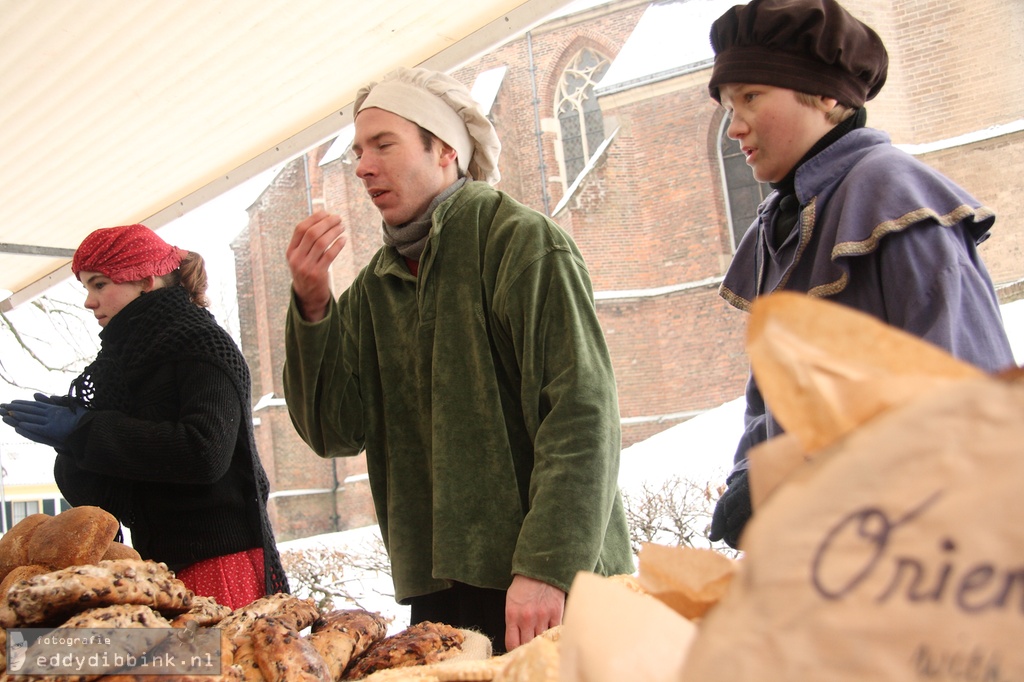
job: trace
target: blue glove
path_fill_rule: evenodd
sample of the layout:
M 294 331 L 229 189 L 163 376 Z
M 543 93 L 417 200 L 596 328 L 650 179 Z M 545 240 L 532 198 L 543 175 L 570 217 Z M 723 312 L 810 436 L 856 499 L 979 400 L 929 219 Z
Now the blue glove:
M 54 405 L 77 408 L 78 407 L 83 407 L 82 403 L 78 402 L 74 405 L 72 405 L 72 399 L 67 395 L 51 395 L 47 396 L 41 393 L 35 393 L 34 398 L 38 401 Z
M 86 414 L 86 409 L 80 405 L 62 404 L 62 400 L 39 393 L 35 393 L 34 400 L 15 400 L 10 403 L 0 404 L 0 414 L 3 422 L 14 427 L 18 434 L 33 441 L 56 448 L 63 448 L 68 437 Z
M 739 549 L 739 540 L 743 530 L 752 513 L 751 501 L 747 474 L 747 470 L 742 470 L 731 475 L 727 481 L 727 488 L 718 501 L 714 510 L 709 538 L 712 541 L 724 540 L 732 549 Z

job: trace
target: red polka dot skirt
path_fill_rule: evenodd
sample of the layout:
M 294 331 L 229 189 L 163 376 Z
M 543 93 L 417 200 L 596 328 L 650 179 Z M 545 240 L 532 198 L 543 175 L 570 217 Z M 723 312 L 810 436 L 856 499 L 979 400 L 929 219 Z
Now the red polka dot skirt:
M 265 595 L 265 577 L 263 548 L 257 548 L 242 552 L 213 558 L 196 563 L 176 573 L 178 578 L 197 595 L 212 597 L 218 603 L 234 609 L 240 608 Z

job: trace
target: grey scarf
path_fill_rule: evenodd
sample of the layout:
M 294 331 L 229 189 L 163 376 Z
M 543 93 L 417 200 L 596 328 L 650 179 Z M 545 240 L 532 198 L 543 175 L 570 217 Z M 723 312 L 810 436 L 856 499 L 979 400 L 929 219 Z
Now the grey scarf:
M 467 179 L 463 177 L 457 180 L 433 199 L 423 214 L 419 217 L 403 225 L 397 226 L 392 226 L 382 222 L 384 244 L 394 247 L 402 256 L 419 262 L 432 226 L 432 214 L 440 204 L 451 196 L 466 183 Z

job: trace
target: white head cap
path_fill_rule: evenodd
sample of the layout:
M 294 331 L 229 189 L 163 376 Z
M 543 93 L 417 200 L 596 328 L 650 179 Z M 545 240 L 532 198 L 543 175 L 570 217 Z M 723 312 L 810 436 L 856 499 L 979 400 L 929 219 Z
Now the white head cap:
M 422 127 L 456 150 L 460 169 L 474 180 L 480 180 L 493 185 L 500 179 L 497 163 L 501 145 L 494 128 L 466 87 L 446 74 L 421 68 L 410 69 L 402 67 L 388 74 L 379 82 L 372 82 L 359 89 L 354 104 L 355 115 L 367 108 L 379 108 L 405 118 Z

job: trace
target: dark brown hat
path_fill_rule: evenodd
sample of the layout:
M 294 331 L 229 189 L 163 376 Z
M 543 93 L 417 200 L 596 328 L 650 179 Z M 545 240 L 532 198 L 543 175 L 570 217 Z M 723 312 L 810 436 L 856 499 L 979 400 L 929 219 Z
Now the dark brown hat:
M 752 0 L 749 4 L 732 7 L 712 24 L 710 39 L 716 56 L 709 86 L 711 97 L 720 102 L 719 85 L 727 83 L 762 84 L 785 88 L 814 95 L 831 97 L 848 106 L 860 107 L 879 92 L 886 80 L 888 56 L 880 37 L 868 26 L 855 18 L 834 0 Z

